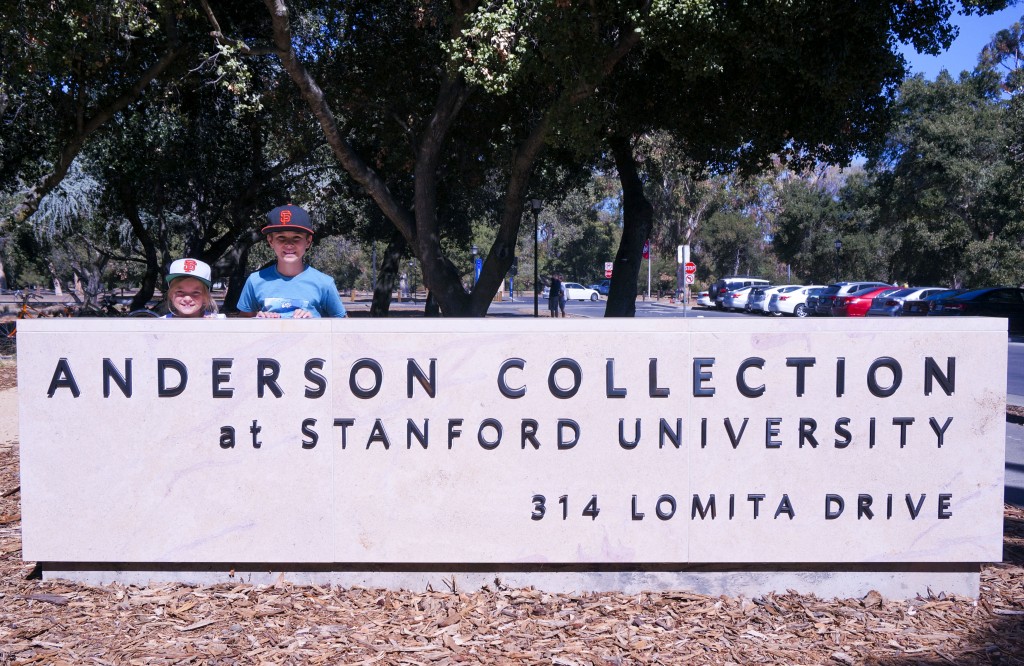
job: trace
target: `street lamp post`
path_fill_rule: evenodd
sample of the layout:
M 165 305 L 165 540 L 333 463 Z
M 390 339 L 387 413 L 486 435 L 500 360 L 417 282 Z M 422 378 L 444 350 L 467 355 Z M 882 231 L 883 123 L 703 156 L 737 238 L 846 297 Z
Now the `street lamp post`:
M 538 245 L 539 223 L 539 214 L 542 208 L 542 202 L 538 199 L 531 199 L 530 204 L 534 219 L 535 226 L 534 231 L 534 318 L 539 317 L 539 311 L 538 306 L 539 300 L 539 266 Z
M 472 284 L 475 288 L 477 277 L 476 263 L 476 259 L 478 252 L 478 246 L 474 243 L 471 248 L 472 264 L 472 271 L 473 277 Z
M 840 255 L 842 248 L 842 241 L 839 239 L 837 239 L 834 244 L 835 252 L 835 268 L 836 282 L 839 282 L 840 274 L 839 268 L 840 264 Z

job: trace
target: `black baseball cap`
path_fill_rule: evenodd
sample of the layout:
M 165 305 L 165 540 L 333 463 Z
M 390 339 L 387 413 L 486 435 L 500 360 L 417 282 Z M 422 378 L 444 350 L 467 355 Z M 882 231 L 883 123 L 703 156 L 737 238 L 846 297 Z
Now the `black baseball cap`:
M 313 228 L 308 214 L 302 207 L 288 204 L 274 209 L 267 214 L 268 224 L 260 230 L 265 235 L 275 232 L 301 232 L 313 235 Z

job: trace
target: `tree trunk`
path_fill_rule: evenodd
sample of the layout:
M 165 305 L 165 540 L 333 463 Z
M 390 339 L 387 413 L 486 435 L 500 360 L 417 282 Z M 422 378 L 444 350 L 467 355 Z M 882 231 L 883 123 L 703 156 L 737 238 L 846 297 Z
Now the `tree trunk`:
M 593 95 L 598 86 L 640 40 L 640 30 L 626 30 L 604 56 L 596 70 L 569 83 L 552 106 L 542 111 L 537 121 L 515 153 L 503 204 L 496 239 L 487 255 L 479 280 L 470 294 L 465 292 L 458 272 L 441 248 L 436 206 L 436 185 L 441 153 L 455 120 L 471 92 L 469 85 L 460 77 L 444 80 L 432 115 L 417 145 L 414 178 L 415 190 L 412 213 L 391 192 L 384 181 L 344 137 L 322 89 L 302 63 L 293 45 L 287 0 L 264 0 L 271 17 L 273 37 L 279 59 L 317 119 L 334 154 L 344 170 L 363 187 L 385 215 L 403 235 L 420 262 L 426 287 L 431 291 L 444 316 L 483 316 L 511 265 L 530 175 L 552 127 L 553 118 L 568 111 Z M 461 8 L 454 20 L 458 24 L 464 12 Z M 645 4 L 642 14 L 649 13 L 649 7 Z
M 151 263 L 147 252 L 147 261 L 146 270 L 141 287 L 132 300 L 129 307 L 129 311 L 144 309 L 149 301 L 153 298 L 158 279 L 160 272 L 155 260 L 155 253 L 153 256 L 153 262 Z
M 605 315 L 607 317 L 635 317 L 635 306 L 643 246 L 650 234 L 653 222 L 653 207 L 644 195 L 643 187 L 638 174 L 630 140 L 625 137 L 617 136 L 610 138 L 608 142 L 614 157 L 623 193 L 623 231 L 613 264 L 613 272 Z
M 396 231 L 384 251 L 374 291 L 370 312 L 370 317 L 388 317 L 392 292 L 399 274 L 406 244 L 403 236 Z
M 119 191 L 124 207 L 125 213 L 136 237 L 142 246 L 145 258 L 145 272 L 141 287 L 132 300 L 129 307 L 129 311 L 144 309 L 153 296 L 161 270 L 159 265 L 156 246 L 148 230 L 142 222 L 134 195 L 134 191 L 121 181 Z
M 427 296 L 424 308 L 424 317 L 440 317 L 441 313 L 439 305 L 433 295 L 433 291 L 427 290 Z
M 226 268 L 226 279 L 228 286 L 223 305 L 223 311 L 228 312 L 236 312 L 238 300 L 248 275 L 247 262 L 252 243 L 246 243 L 244 241 L 224 254 L 219 265 L 222 270 Z
M 62 285 L 55 267 L 51 259 L 47 259 L 47 267 L 50 273 L 54 290 L 56 296 L 63 296 Z

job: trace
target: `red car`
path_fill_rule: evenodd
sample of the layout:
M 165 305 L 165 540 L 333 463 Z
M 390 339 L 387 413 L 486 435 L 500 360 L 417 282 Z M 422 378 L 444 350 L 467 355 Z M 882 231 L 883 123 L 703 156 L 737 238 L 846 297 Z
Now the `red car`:
M 836 296 L 832 311 L 832 316 L 864 317 L 876 296 L 883 296 L 900 289 L 894 286 L 872 286 L 844 296 Z

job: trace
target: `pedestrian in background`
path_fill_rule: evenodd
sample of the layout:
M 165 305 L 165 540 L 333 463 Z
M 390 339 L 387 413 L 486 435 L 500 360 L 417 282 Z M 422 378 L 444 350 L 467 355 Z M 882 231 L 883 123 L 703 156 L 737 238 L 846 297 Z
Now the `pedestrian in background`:
M 562 305 L 562 283 L 557 275 L 552 274 L 550 279 L 548 303 L 549 310 L 551 318 L 557 318 L 560 307 L 564 310 L 564 305 Z

